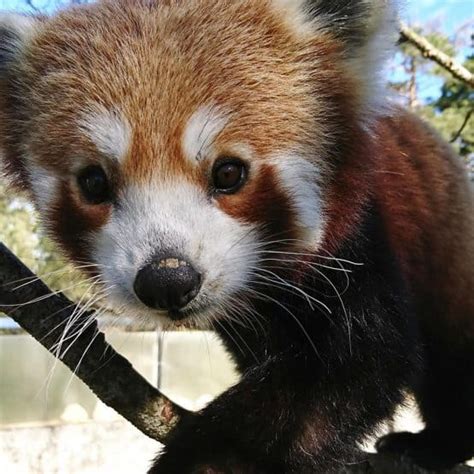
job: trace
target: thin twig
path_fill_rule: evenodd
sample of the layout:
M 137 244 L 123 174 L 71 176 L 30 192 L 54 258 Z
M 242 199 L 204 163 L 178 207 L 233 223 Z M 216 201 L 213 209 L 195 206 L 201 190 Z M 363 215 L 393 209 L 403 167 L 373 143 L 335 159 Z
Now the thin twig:
M 474 110 L 474 109 L 470 109 L 467 114 L 463 123 L 461 127 L 458 131 L 453 137 L 450 141 L 450 143 L 455 143 L 460 136 L 461 136 L 471 117 Z

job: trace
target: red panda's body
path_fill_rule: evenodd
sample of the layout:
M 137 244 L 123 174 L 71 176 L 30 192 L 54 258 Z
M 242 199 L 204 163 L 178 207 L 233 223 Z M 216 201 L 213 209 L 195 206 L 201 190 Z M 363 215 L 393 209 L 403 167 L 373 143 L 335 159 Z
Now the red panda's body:
M 380 162 L 376 167 L 375 191 L 390 241 L 416 300 L 423 327 L 436 332 L 439 337 L 452 344 L 465 343 L 474 337 L 474 259 L 474 233 L 473 192 L 463 163 L 437 135 L 417 118 L 405 112 L 401 112 L 396 116 L 383 122 L 379 130 L 384 153 L 379 152 Z
M 366 165 L 370 169 L 361 170 L 350 160 L 336 174 L 337 201 L 330 213 L 337 216 L 333 223 L 329 220 L 328 238 L 324 249 L 335 252 L 344 233 L 353 233 L 364 213 L 353 212 L 359 200 L 363 209 L 367 200 L 372 199 L 379 209 L 392 248 L 399 262 L 404 275 L 421 308 L 418 314 L 432 320 L 422 322 L 429 325 L 441 335 L 448 338 L 453 334 L 450 327 L 455 331 L 455 340 L 459 341 L 459 336 L 471 341 L 474 336 L 474 245 L 473 185 L 469 182 L 464 164 L 433 130 L 409 112 L 399 109 L 393 115 L 382 119 L 376 124 L 374 137 L 352 160 Z M 355 221 L 349 227 L 346 213 Z M 438 310 L 427 312 L 426 307 L 432 305 Z
M 92 263 L 96 275 L 116 310 L 145 320 L 187 320 L 219 332 L 242 372 L 242 381 L 178 427 L 165 452 L 152 467 L 152 473 L 327 473 L 362 457 L 356 445 L 392 414 L 407 390 L 415 393 L 427 426 L 421 434 L 394 434 L 380 441 L 378 449 L 405 452 L 422 465 L 438 468 L 464 461 L 474 454 L 474 209 L 472 189 L 459 161 L 433 131 L 409 113 L 384 103 L 378 74 L 394 22 L 392 2 L 383 0 L 172 0 L 118 0 L 72 8 L 50 18 L 1 17 L 0 21 L 0 146 L 7 176 L 30 194 L 48 230 L 72 261 Z

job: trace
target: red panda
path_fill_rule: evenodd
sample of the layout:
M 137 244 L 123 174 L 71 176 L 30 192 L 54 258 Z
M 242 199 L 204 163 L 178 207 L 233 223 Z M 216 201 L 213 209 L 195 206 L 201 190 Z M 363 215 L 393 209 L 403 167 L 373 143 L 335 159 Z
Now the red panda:
M 74 263 L 91 263 L 114 308 L 128 316 L 171 324 L 178 319 L 218 331 L 242 372 L 241 381 L 177 427 L 163 454 L 155 462 L 149 473 L 328 473 L 365 458 L 358 444 L 377 429 L 410 390 L 415 394 L 427 427 L 421 433 L 395 433 L 378 441 L 380 451 L 405 453 L 421 466 L 438 470 L 464 461 L 474 454 L 474 196 L 461 163 L 431 129 L 407 111 L 389 104 L 380 72 L 396 30 L 395 4 L 388 0 L 116 0 L 69 8 L 49 18 L 4 14 L 0 20 L 0 144 L 4 173 L 12 184 L 28 193 L 49 233 Z

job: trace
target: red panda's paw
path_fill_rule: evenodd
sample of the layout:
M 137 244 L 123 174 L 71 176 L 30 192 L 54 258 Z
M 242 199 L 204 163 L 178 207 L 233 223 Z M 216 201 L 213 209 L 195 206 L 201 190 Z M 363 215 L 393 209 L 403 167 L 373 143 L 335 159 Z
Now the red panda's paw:
M 188 456 L 189 453 L 185 452 L 179 458 L 166 452 L 157 459 L 148 474 L 268 474 L 254 465 L 253 467 L 249 462 L 234 460 L 232 455 L 226 456 L 221 453 L 216 455 L 220 460 L 213 462 L 208 462 L 192 461 Z
M 378 440 L 376 447 L 378 452 L 389 453 L 408 457 L 417 465 L 428 470 L 442 470 L 451 468 L 470 459 L 472 453 L 467 448 L 463 448 L 463 441 L 458 439 L 453 433 L 440 435 L 438 432 L 431 430 L 425 430 L 418 433 L 402 432 L 389 434 Z
M 259 467 L 242 452 L 236 442 L 228 442 L 224 440 L 225 436 L 210 436 L 195 426 L 193 430 L 187 429 L 176 432 L 162 453 L 158 456 L 148 474 L 269 474 L 274 472 Z
M 211 465 L 202 465 L 197 467 L 191 474 L 261 474 L 261 471 L 259 471 L 254 467 L 249 466 L 251 465 L 239 463 L 226 462 L 218 466 L 213 464 Z

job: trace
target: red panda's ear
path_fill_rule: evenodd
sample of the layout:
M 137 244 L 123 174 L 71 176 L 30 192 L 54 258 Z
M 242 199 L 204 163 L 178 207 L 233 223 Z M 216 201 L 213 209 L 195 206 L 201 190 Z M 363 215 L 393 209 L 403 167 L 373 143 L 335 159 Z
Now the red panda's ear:
M 322 27 L 338 38 L 347 43 L 348 47 L 357 47 L 369 40 L 371 35 L 380 27 L 380 22 L 390 14 L 392 20 L 396 19 L 394 14 L 399 0 L 271 0 L 274 5 L 285 9 L 288 15 L 304 16 L 306 21 L 314 21 L 316 27 Z
M 292 23 L 295 29 L 315 34 L 326 33 L 340 42 L 343 59 L 348 67 L 351 77 L 358 81 L 359 85 L 357 89 L 360 93 L 360 102 L 363 107 L 367 105 L 371 108 L 378 105 L 380 94 L 376 89 L 382 82 L 383 63 L 392 51 L 398 38 L 398 28 L 397 5 L 400 0 L 271 0 L 274 5 L 284 9 L 285 17 L 294 17 Z
M 0 177 L 6 177 L 7 182 L 23 189 L 28 189 L 28 175 L 25 165 L 23 153 L 21 149 L 21 128 L 24 123 L 24 106 L 22 102 L 23 96 L 22 92 L 23 72 L 21 67 L 22 59 L 25 49 L 38 30 L 42 22 L 42 18 L 29 15 L 24 15 L 12 13 L 1 13 L 0 18 Z
M 29 15 L 25 15 L 13 13 L 0 13 L 0 67 L 3 72 L 8 66 L 22 50 L 24 46 L 34 34 L 39 22 L 39 18 Z
M 395 0 L 304 0 L 309 16 L 326 24 L 329 31 L 347 44 L 348 50 L 354 49 L 364 45 L 379 28 L 388 26 L 382 22 L 395 20 L 393 15 Z

